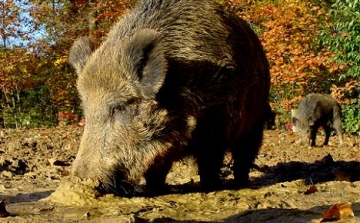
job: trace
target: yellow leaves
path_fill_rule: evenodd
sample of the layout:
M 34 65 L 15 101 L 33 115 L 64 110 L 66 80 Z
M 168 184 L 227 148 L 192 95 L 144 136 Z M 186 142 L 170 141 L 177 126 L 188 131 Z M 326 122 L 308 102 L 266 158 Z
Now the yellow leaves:
M 265 4 L 261 4 L 249 7 L 239 15 L 244 17 L 263 28 L 263 32 L 259 36 L 266 51 L 268 59 L 271 65 L 272 86 L 276 88 L 282 87 L 284 83 L 294 83 L 299 86 L 306 84 L 311 75 L 315 75 L 321 72 L 319 68 L 324 67 L 331 55 L 326 51 L 314 52 L 311 47 L 319 29 L 319 24 L 320 15 L 324 14 L 323 10 L 319 7 L 311 4 L 307 1 L 289 0 L 281 0 L 275 4 L 270 2 Z
M 68 56 L 61 56 L 59 57 L 54 61 L 54 65 L 58 67 L 60 67 L 67 63 L 68 59 Z
M 9 64 L 9 65 L 4 67 L 3 70 L 3 72 L 8 73 L 10 73 L 14 71 L 15 70 L 15 66 L 13 64 Z

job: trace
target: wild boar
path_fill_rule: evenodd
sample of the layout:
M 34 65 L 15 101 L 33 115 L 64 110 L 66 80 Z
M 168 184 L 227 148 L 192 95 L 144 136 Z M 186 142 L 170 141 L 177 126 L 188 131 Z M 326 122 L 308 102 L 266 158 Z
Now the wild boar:
M 336 131 L 339 137 L 339 141 L 340 145 L 343 144 L 342 130 L 341 113 L 341 107 L 337 101 L 334 98 L 327 94 L 312 93 L 307 95 L 304 99 L 302 99 L 297 110 L 292 110 L 292 114 L 293 132 L 299 132 L 301 139 L 302 144 L 307 144 L 308 142 L 311 147 L 316 146 L 316 135 L 319 127 L 323 127 L 325 132 L 325 140 L 323 145 L 328 145 L 329 140 L 331 132 L 331 125 Z
M 226 148 L 231 150 L 234 160 L 234 183 L 239 186 L 248 184 L 248 175 L 262 142 L 264 119 L 264 111 L 267 105 L 270 83 L 269 65 L 262 46 L 257 36 L 246 22 L 211 0 L 145 0 L 117 22 L 101 45 L 95 50 L 88 38 L 84 37 L 75 41 L 70 51 L 69 59 L 78 74 L 77 87 L 82 103 L 86 124 L 78 152 L 72 168 L 72 175 L 82 179 L 94 179 L 100 182 L 100 189 L 112 192 L 126 193 L 127 186 L 136 185 L 144 175 L 148 189 L 159 189 L 165 185 L 166 176 L 174 162 L 186 156 L 193 156 L 198 166 L 201 184 L 204 189 L 218 188 L 220 181 L 219 174 Z

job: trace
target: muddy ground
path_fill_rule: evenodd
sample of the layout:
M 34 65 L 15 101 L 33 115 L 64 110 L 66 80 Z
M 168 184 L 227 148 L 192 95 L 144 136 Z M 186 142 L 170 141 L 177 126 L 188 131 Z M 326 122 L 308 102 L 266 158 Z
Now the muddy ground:
M 0 205 L 0 216 L 7 212 L 9 217 L 0 217 L 0 222 L 161 222 L 239 222 L 243 223 L 260 222 L 288 223 L 307 222 L 321 222 L 324 212 L 334 204 L 348 202 L 352 204 L 353 217 L 346 218 L 346 211 L 341 211 L 341 218 L 338 222 L 360 222 L 360 137 L 346 136 L 345 144 L 338 147 L 338 136 L 331 137 L 329 146 L 311 148 L 299 145 L 297 134 L 275 130 L 265 132 L 263 145 L 256 161 L 256 166 L 251 173 L 251 184 L 249 188 L 238 190 L 222 190 L 206 193 L 199 191 L 198 183 L 199 179 L 191 160 L 175 163 L 166 181 L 171 185 L 170 190 L 163 195 L 149 197 L 143 194 L 143 185 L 138 186 L 139 194 L 131 198 L 116 197 L 110 194 L 100 196 L 90 189 L 69 182 L 71 164 L 76 154 L 83 128 L 78 126 L 67 126 L 54 128 L 5 130 L 0 128 L 0 199 L 4 198 L 8 203 L 5 208 Z M 231 181 L 231 159 L 227 156 L 222 173 L 225 182 Z M 318 190 L 314 193 L 306 194 L 311 185 Z M 321 135 L 318 139 L 318 145 L 324 140 Z

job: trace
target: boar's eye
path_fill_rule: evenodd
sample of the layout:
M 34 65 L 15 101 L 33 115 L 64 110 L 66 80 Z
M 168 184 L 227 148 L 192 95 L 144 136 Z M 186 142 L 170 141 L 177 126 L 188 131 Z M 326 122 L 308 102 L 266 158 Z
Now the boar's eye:
M 132 118 L 136 116 L 138 110 L 137 108 L 137 104 L 138 104 L 136 99 L 131 99 L 125 102 L 113 104 L 114 105 L 110 106 L 110 118 L 114 121 L 118 121 L 123 124 L 129 123 L 132 119 Z
M 125 113 L 126 111 L 126 107 L 123 105 L 118 104 L 113 106 L 112 105 L 110 113 L 111 117 L 113 117 L 118 114 Z

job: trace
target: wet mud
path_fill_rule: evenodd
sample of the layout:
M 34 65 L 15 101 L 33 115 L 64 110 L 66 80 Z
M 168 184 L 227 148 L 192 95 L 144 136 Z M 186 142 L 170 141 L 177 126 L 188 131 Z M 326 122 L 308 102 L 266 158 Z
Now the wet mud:
M 140 184 L 135 195 L 127 198 L 108 194 L 100 194 L 92 187 L 71 181 L 69 174 L 72 162 L 75 156 L 82 128 L 74 126 L 49 129 L 0 130 L 0 199 L 4 198 L 8 203 L 5 208 L 11 216 L 0 218 L 0 222 L 195 222 L 239 222 L 244 223 L 259 222 L 273 223 L 321 222 L 324 211 L 337 203 L 350 202 L 354 217 L 343 218 L 334 222 L 360 222 L 360 141 L 358 137 L 347 136 L 343 147 L 338 147 L 337 137 L 331 137 L 329 146 L 311 148 L 299 145 L 298 136 L 292 133 L 276 131 L 266 131 L 263 145 L 251 174 L 251 185 L 247 188 L 233 190 L 226 188 L 226 182 L 232 182 L 231 157 L 226 157 L 222 171 L 225 184 L 223 189 L 210 192 L 202 192 L 198 187 L 199 177 L 191 159 L 175 163 L 167 179 L 169 190 L 160 195 L 149 195 Z M 308 188 L 315 185 L 317 192 L 307 194 Z

